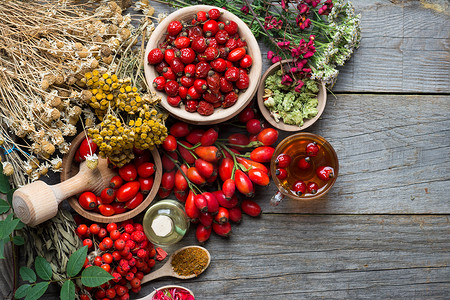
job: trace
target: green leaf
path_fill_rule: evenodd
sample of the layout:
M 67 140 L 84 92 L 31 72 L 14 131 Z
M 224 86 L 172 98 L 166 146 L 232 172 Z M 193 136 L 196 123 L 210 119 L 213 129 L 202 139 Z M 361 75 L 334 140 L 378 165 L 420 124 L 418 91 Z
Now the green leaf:
M 3 240 L 0 240 L 0 259 L 5 259 L 4 252 L 4 247 L 6 242 L 5 239 L 1 239 Z
M 7 216 L 7 217 L 0 225 L 0 239 L 2 239 L 8 237 L 14 230 L 18 224 L 20 220 L 21 219 L 16 219 L 12 220 L 12 215 L 14 214 L 11 214 Z M 11 215 L 11 219 L 10 217 Z
M 77 275 L 81 270 L 85 262 L 87 254 L 88 248 L 87 246 L 84 246 L 72 254 L 69 259 L 67 265 L 67 274 L 69 277 L 73 277 Z
M 52 275 L 52 271 L 51 266 L 43 257 L 39 256 L 35 258 L 35 266 L 36 272 L 39 277 L 44 280 L 50 280 Z
M 20 275 L 22 279 L 22 280 L 32 282 L 30 283 L 34 283 L 35 282 L 37 278 L 36 279 L 36 274 L 31 268 L 25 267 L 21 267 L 19 271 Z
M 10 215 L 9 213 L 5 219 L 5 221 L 10 222 L 13 220 L 14 215 L 11 213 Z
M 48 287 L 50 282 L 46 281 L 47 282 L 42 282 L 38 283 L 34 286 L 31 289 L 27 294 L 25 300 L 36 300 L 40 298 L 46 291 Z
M 2 199 L 0 199 L 0 214 L 6 213 L 10 208 L 10 206 L 8 202 Z
M 15 229 L 16 230 L 20 230 L 24 228 L 25 226 L 25 224 L 21 221 L 20 220 Z
M 8 191 L 7 196 L 7 200 L 10 205 L 11 207 L 12 205 L 12 201 L 14 192 L 18 189 L 12 189 Z
M 0 162 L 0 193 L 6 194 L 11 189 L 10 186 L 8 178 L 4 173 L 3 175 L 3 166 Z
M 14 236 L 12 241 L 13 241 L 14 244 L 18 246 L 21 246 L 25 244 L 25 241 L 23 237 L 21 236 Z
M 82 284 L 88 287 L 96 287 L 102 285 L 115 277 L 112 276 L 107 272 L 103 269 L 97 266 L 92 266 L 85 269 L 84 269 L 81 275 L 81 280 Z
M 19 299 L 25 297 L 28 293 L 31 288 L 31 285 L 29 284 L 26 284 L 22 285 L 16 290 L 15 295 L 14 295 L 16 299 Z
M 67 280 L 63 285 L 61 288 L 60 295 L 60 299 L 63 300 L 74 300 L 75 298 L 75 285 L 71 280 Z

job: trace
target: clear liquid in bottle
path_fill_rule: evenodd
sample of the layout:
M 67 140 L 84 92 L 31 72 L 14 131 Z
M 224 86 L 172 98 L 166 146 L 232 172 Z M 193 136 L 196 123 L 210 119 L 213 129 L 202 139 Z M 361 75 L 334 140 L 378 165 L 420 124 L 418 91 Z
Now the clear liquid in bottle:
M 144 217 L 143 222 L 144 231 L 149 240 L 154 244 L 163 246 L 175 244 L 183 238 L 189 227 L 189 220 L 181 203 L 174 200 L 161 200 L 150 207 L 147 211 Z

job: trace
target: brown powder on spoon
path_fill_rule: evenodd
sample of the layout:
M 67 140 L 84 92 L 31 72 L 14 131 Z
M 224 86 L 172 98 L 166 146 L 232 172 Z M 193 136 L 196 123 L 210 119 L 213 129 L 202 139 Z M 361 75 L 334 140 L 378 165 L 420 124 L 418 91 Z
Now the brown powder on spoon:
M 195 247 L 191 247 L 182 250 L 176 254 L 174 256 L 171 263 L 173 269 L 178 275 L 183 276 L 189 276 L 193 275 L 198 276 L 206 267 L 208 263 L 208 254 L 202 249 Z

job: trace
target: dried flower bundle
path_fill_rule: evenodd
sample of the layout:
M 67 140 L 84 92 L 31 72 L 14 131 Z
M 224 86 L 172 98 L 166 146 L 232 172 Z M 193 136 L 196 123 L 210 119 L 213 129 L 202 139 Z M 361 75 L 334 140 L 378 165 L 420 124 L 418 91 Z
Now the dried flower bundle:
M 28 182 L 37 179 L 49 169 L 59 172 L 60 160 L 56 155 L 67 153 L 70 144 L 65 137 L 77 135 L 76 125 L 83 115 L 86 127 L 94 127 L 98 121 L 91 109 L 82 107 L 86 104 L 86 85 L 85 74 L 97 70 L 103 73 L 111 71 L 122 77 L 131 77 L 131 81 L 139 88 L 139 92 L 145 93 L 146 87 L 142 82 L 144 77 L 141 72 L 135 72 L 140 68 L 143 48 L 136 51 L 135 47 L 141 38 L 150 35 L 155 26 L 150 19 L 154 11 L 148 4 L 143 3 L 146 14 L 137 28 L 131 25 L 131 15 L 122 15 L 122 10 L 115 2 L 82 4 L 67 1 L 63 4 L 48 0 L 41 1 L 39 5 L 26 1 L 0 1 L 0 50 L 0 123 L 3 127 L 0 133 L 0 139 L 6 142 L 3 146 L 6 161 L 12 163 L 15 173 L 19 172 L 26 177 Z M 13 182 L 16 186 L 26 184 L 25 180 L 14 175 Z M 18 143 L 16 137 L 22 138 L 24 142 Z M 150 94 L 141 97 L 151 98 Z

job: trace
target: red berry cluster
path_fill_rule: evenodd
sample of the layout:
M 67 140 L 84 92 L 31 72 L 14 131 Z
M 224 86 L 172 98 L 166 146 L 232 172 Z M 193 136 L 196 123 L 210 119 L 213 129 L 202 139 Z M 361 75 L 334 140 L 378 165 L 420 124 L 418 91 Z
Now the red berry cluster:
M 145 195 L 149 193 L 153 186 L 155 169 L 155 165 L 151 160 L 152 156 L 149 150 L 142 150 L 134 149 L 135 157 L 133 161 L 117 169 L 119 173 L 110 180 L 110 186 L 102 190 L 99 196 L 89 191 L 83 192 L 78 198 L 79 205 L 87 210 L 97 212 L 105 216 L 109 216 L 126 212 L 135 208 L 143 202 Z M 80 154 L 83 147 L 84 141 L 80 147 Z
M 252 64 L 252 58 L 247 53 L 247 43 L 239 36 L 237 23 L 231 20 L 219 20 L 220 14 L 219 9 L 212 9 L 207 12 L 202 11 L 198 12 L 190 25 L 186 25 L 177 20 L 173 21 L 168 25 L 166 38 L 159 47 L 151 50 L 148 55 L 148 63 L 154 65 L 159 76 L 154 79 L 153 85 L 157 90 L 166 92 L 168 104 L 177 108 L 183 101 L 186 111 L 195 112 L 206 116 L 212 114 L 215 108 L 221 107 L 226 108 L 235 104 L 238 98 L 238 92 L 248 88 L 249 84 L 248 70 Z
M 271 145 L 277 141 L 278 133 L 274 128 L 262 128 L 260 121 L 255 118 L 255 113 L 252 108 L 247 108 L 237 117 L 240 121 L 247 123 L 252 120 L 259 124 L 259 130 L 253 130 L 252 134 L 236 133 L 227 137 L 225 142 L 220 142 L 217 128 L 191 127 L 187 124 L 182 122 L 174 123 L 169 129 L 170 133 L 163 143 L 164 154 L 162 154 L 163 172 L 159 195 L 162 198 L 168 197 L 172 190 L 179 201 L 185 203 L 185 211 L 193 222 L 198 222 L 196 234 L 199 243 L 208 240 L 212 231 L 221 236 L 228 236 L 231 232 L 230 222 L 241 222 L 242 212 L 255 217 L 260 215 L 261 209 L 257 203 L 249 198 L 253 197 L 255 193 L 255 185 L 267 186 L 270 181 L 268 168 L 264 164 L 270 162 L 274 149 Z M 251 148 L 255 148 L 250 155 L 241 154 Z M 244 198 L 241 202 L 238 198 Z
M 305 171 L 309 170 L 312 166 L 312 161 L 319 153 L 320 149 L 316 142 L 311 142 L 306 145 L 305 151 L 306 156 L 300 158 L 296 163 L 296 167 L 301 171 Z M 322 186 L 319 186 L 319 184 L 312 180 L 311 180 L 306 183 L 302 180 L 298 180 L 291 186 L 291 191 L 298 196 L 304 195 L 306 193 L 312 194 L 316 194 Z M 277 167 L 276 171 L 276 175 L 279 180 L 285 180 L 288 176 L 288 171 L 285 170 L 291 166 L 292 159 L 287 153 L 281 153 L 275 161 Z M 334 169 L 329 166 L 320 166 L 314 169 L 318 179 L 324 182 L 326 182 L 334 177 Z
M 129 299 L 129 290 L 137 294 L 141 288 L 141 281 L 145 274 L 149 273 L 155 264 L 154 258 L 156 253 L 152 243 L 150 243 L 144 233 L 142 225 L 129 220 L 119 224 L 111 223 L 106 226 L 94 223 L 89 226 L 85 224 L 80 224 L 76 230 L 77 235 L 83 240 L 83 245 L 88 247 L 90 252 L 87 257 L 85 262 L 84 269 L 94 265 L 102 268 L 111 274 L 115 278 L 97 288 L 92 288 L 84 287 L 96 299 L 114 299 L 125 300 Z

